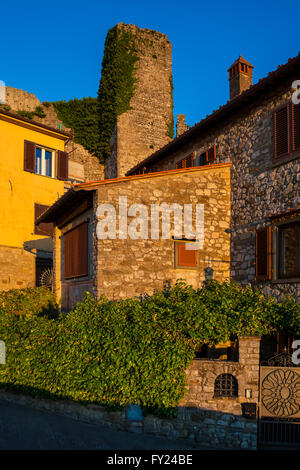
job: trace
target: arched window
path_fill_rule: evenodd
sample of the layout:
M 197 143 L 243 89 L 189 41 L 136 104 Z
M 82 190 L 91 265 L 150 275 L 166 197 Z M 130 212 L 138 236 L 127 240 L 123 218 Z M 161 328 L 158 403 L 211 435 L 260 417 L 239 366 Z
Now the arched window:
M 238 395 L 238 383 L 236 378 L 231 374 L 229 374 L 225 373 L 218 376 L 215 381 L 214 388 L 214 397 L 237 397 Z

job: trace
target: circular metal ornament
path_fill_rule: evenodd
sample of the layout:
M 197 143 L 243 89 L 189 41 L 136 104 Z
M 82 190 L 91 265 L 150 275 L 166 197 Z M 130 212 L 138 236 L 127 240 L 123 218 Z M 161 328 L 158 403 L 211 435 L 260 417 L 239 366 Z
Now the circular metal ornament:
M 276 369 L 270 372 L 264 379 L 262 383 L 262 402 L 264 406 L 273 416 L 282 417 L 290 417 L 300 412 L 300 374 L 293 370 Z

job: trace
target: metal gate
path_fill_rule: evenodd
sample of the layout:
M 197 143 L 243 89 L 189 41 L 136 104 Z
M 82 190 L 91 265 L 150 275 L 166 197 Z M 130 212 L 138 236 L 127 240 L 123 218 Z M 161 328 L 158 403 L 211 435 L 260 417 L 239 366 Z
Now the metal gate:
M 272 357 L 265 365 L 261 365 L 260 370 L 260 393 L 258 445 L 262 448 L 287 448 L 300 449 L 300 368 L 295 366 L 292 362 L 291 355 L 285 352 Z

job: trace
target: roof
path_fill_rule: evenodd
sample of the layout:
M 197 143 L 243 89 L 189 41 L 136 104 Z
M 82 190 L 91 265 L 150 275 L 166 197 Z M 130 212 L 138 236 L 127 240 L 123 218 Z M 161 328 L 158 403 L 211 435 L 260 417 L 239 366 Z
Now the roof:
M 0 106 L 0 115 L 6 116 L 30 125 L 39 127 L 48 131 L 50 131 L 60 135 L 67 138 L 71 137 L 71 134 L 65 131 L 62 131 L 54 127 L 49 126 L 41 123 L 37 121 L 29 119 L 19 115 L 19 114 L 8 111 L 1 109 L 1 103 Z
M 53 222 L 58 217 L 66 213 L 69 209 L 72 210 L 76 204 L 82 202 L 85 198 L 88 193 L 86 190 L 82 190 L 78 187 L 72 187 L 66 192 L 51 206 L 38 217 L 35 222 L 36 226 L 42 222 Z
M 67 212 L 69 208 L 71 209 L 85 198 L 88 192 L 94 190 L 98 187 L 122 182 L 126 183 L 138 180 L 142 180 L 187 173 L 205 172 L 214 169 L 231 168 L 232 163 L 221 163 L 219 164 L 215 164 L 189 168 L 177 169 L 139 175 L 101 180 L 83 183 L 75 184 L 49 208 L 45 212 L 40 215 L 36 221 L 37 225 L 43 222 L 53 222 L 61 215 Z
M 239 95 L 232 99 L 196 124 L 164 146 L 135 166 L 128 171 L 125 175 L 131 175 L 142 168 L 159 160 L 167 156 L 173 151 L 178 149 L 195 137 L 201 136 L 203 134 L 213 126 L 220 123 L 237 112 L 243 110 L 252 101 L 262 96 L 264 92 L 269 91 L 272 87 L 277 85 L 288 78 L 294 72 L 300 73 L 300 51 L 297 56 L 288 60 L 286 64 L 278 66 L 276 70 L 270 73 Z
M 254 68 L 254 67 L 250 62 L 245 59 L 240 55 L 238 59 L 229 67 L 227 71 L 228 71 L 237 64 L 240 63 L 245 64 L 252 68 Z

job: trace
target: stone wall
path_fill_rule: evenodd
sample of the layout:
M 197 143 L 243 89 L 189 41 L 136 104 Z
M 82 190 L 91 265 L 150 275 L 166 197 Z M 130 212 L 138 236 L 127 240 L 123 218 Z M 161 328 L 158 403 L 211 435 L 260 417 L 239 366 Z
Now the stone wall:
M 158 32 L 146 29 L 140 29 L 134 25 L 119 24 L 118 27 L 125 31 L 130 31 L 134 38 L 137 49 L 138 60 L 136 64 L 135 76 L 136 80 L 136 88 L 130 104 L 130 110 L 118 116 L 115 134 L 114 145 L 110 158 L 106 161 L 106 178 L 124 176 L 127 171 L 149 155 L 163 146 L 171 140 L 168 136 L 168 126 L 172 119 L 172 64 L 171 51 L 172 47 L 166 35 Z
M 273 157 L 273 126 L 272 119 L 273 111 L 279 106 L 289 101 L 291 97 L 291 83 L 287 82 L 279 89 L 270 90 L 269 94 L 245 108 L 243 113 L 233 116 L 201 136 L 182 146 L 167 157 L 149 166 L 148 171 L 160 171 L 174 168 L 177 161 L 194 151 L 200 154 L 212 146 L 216 145 L 217 162 L 232 162 L 232 174 L 231 201 L 232 209 L 231 232 L 231 278 L 235 279 L 244 284 L 255 281 L 255 230 L 270 225 L 270 215 L 300 206 L 300 169 L 299 152 L 285 161 L 275 163 Z M 300 292 L 300 283 L 293 283 L 272 281 L 261 285 L 266 291 L 280 297 L 284 292 L 292 293 L 297 296 Z
M 83 146 L 71 139 L 66 144 L 65 151 L 69 153 L 69 159 L 71 166 L 70 176 L 72 180 L 83 181 L 100 180 L 104 178 L 104 166 L 96 156 L 90 154 Z M 34 120 L 43 124 L 48 125 L 54 128 L 59 129 L 60 124 L 63 131 L 72 132 L 72 130 L 63 125 L 63 124 L 58 118 L 53 105 L 44 106 L 34 94 L 7 86 L 6 89 L 6 103 L 12 112 L 23 110 L 28 111 L 34 111 L 37 106 L 41 106 L 46 116 L 42 118 L 34 116 Z M 72 165 L 73 161 L 76 165 Z
M 152 178 L 147 176 L 126 180 L 105 183 L 97 186 L 98 202 L 112 204 L 116 207 L 118 218 L 119 196 L 127 196 L 128 207 L 132 204 L 143 204 L 147 206 L 150 215 L 150 204 L 195 204 L 204 204 L 204 246 L 199 252 L 199 266 L 195 268 L 175 268 L 175 243 L 172 238 L 174 234 L 174 228 L 171 221 L 171 239 L 120 239 L 117 232 L 117 239 L 98 240 L 97 261 L 97 295 L 105 294 L 110 299 L 137 296 L 143 293 L 152 293 L 154 289 L 161 289 L 165 281 L 175 282 L 179 278 L 185 279 L 188 284 L 199 287 L 205 279 L 205 269 L 209 266 L 214 270 L 214 278 L 222 281 L 229 277 L 229 243 L 230 236 L 226 231 L 230 223 L 230 166 L 216 166 L 199 168 L 192 172 L 181 170 L 164 174 Z M 128 216 L 128 225 L 133 220 Z M 150 238 L 150 225 L 148 234 Z
M 0 290 L 6 290 L 20 288 L 35 287 L 35 255 L 26 251 L 22 248 L 5 246 L 0 245 Z

